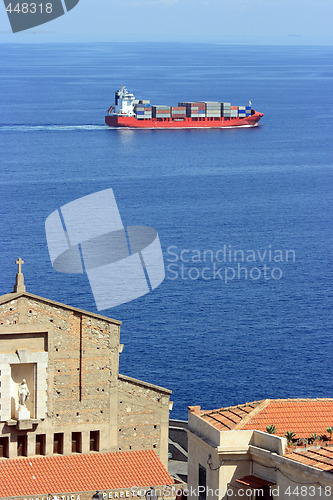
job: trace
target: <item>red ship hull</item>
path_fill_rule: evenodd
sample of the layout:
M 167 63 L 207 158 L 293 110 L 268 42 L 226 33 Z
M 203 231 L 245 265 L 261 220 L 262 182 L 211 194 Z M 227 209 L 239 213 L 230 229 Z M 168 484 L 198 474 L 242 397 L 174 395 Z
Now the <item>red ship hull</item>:
M 183 119 L 165 118 L 138 119 L 134 116 L 118 115 L 109 115 L 105 116 L 105 121 L 106 125 L 113 127 L 138 128 L 155 129 L 189 128 L 225 128 L 247 126 L 257 126 L 260 119 L 264 116 L 263 113 L 255 112 L 251 115 L 243 118 L 193 118 L 187 117 Z

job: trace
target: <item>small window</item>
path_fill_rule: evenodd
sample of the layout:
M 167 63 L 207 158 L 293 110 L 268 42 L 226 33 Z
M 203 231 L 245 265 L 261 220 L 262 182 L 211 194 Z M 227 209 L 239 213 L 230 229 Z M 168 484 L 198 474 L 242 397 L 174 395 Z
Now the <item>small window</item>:
M 99 440 L 100 442 L 99 435 L 99 431 L 91 431 L 90 434 L 90 451 L 99 451 Z
M 53 453 L 56 454 L 63 454 L 63 444 L 64 440 L 63 437 L 64 437 L 63 433 L 56 433 L 54 434 L 53 449 Z
M 17 437 L 17 456 L 27 456 L 27 437 L 26 435 L 22 435 Z
M 9 438 L 7 437 L 1 437 L 0 440 L 0 458 L 8 458 L 9 456 Z
M 82 436 L 80 432 L 72 432 L 72 452 L 75 453 L 82 453 Z
M 199 500 L 206 500 L 206 468 L 201 465 L 199 465 L 199 479 L 198 484 L 200 488 L 199 496 Z
M 42 435 L 36 435 L 36 447 L 35 454 L 38 455 L 45 455 L 46 441 L 46 435 L 44 434 L 40 434 Z

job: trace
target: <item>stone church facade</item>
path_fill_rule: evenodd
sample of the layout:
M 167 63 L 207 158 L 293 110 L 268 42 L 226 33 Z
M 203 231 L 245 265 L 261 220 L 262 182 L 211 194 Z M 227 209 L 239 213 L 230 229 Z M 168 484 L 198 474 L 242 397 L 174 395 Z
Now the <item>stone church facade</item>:
M 119 356 L 123 347 L 120 343 L 120 322 L 106 317 L 52 301 L 26 292 L 19 258 L 19 270 L 13 292 L 0 297 L 0 457 L 9 458 L 23 456 L 105 452 L 154 449 L 167 468 L 169 411 L 171 391 L 166 389 L 119 374 Z M 22 394 L 24 387 L 28 388 L 28 394 Z

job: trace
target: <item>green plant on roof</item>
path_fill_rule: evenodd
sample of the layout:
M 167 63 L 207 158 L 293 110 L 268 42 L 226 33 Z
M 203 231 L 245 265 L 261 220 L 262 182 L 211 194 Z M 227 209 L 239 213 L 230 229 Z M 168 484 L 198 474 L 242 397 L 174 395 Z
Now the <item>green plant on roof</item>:
M 311 434 L 309 438 L 309 442 L 313 443 L 319 439 L 319 437 L 316 433 L 312 433 L 314 434 Z
M 276 433 L 276 429 L 275 425 L 268 425 L 266 428 L 266 432 L 270 434 L 274 434 Z
M 284 434 L 287 440 L 289 446 L 293 441 L 294 437 L 295 439 L 296 433 L 292 431 L 288 431 Z
M 329 434 L 330 436 L 330 440 L 332 438 L 333 428 L 333 426 L 330 426 L 325 429 Z

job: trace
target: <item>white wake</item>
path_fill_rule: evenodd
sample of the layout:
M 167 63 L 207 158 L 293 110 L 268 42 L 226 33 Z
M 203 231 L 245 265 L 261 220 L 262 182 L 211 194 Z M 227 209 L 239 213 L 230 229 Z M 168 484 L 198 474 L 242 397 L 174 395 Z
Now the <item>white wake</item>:
M 14 131 L 19 132 L 25 132 L 48 131 L 57 131 L 55 132 L 64 131 L 66 132 L 71 131 L 75 131 L 100 130 L 104 130 L 109 128 L 105 125 L 46 125 L 4 125 L 0 127 L 0 132 Z

